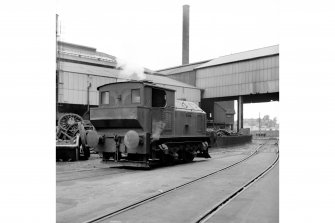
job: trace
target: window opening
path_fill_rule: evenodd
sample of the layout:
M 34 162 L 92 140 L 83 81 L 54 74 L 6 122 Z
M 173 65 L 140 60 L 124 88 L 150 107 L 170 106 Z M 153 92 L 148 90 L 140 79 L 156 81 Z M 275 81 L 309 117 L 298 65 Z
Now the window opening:
M 164 90 L 158 89 L 153 88 L 152 91 L 152 107 L 165 107 L 166 105 L 166 94 Z
M 109 92 L 107 91 L 105 92 L 101 92 L 101 104 L 109 104 Z
M 140 89 L 132 89 L 131 92 L 131 102 L 134 103 L 140 103 Z

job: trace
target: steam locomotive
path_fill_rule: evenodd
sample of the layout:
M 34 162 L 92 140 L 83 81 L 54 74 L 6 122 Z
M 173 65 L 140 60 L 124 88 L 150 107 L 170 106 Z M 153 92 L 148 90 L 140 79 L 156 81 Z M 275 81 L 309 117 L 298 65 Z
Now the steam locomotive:
M 210 158 L 208 151 L 209 138 L 206 134 L 206 114 L 195 103 L 186 101 L 175 100 L 175 91 L 171 89 L 160 87 L 151 82 L 145 81 L 130 81 L 128 82 L 120 82 L 108 84 L 98 87 L 99 95 L 99 107 L 91 109 L 90 119 L 96 130 L 97 131 L 89 131 L 86 136 L 88 145 L 95 148 L 96 151 L 102 154 L 102 158 L 105 163 L 114 162 L 121 166 L 150 167 L 157 164 L 175 162 L 189 162 L 193 160 L 195 156 Z

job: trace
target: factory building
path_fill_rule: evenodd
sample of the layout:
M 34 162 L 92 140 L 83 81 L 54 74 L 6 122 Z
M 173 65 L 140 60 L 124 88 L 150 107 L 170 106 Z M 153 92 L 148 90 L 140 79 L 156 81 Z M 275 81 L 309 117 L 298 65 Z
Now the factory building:
M 98 107 L 99 97 L 97 87 L 108 83 L 128 81 L 132 78 L 124 75 L 122 68 L 119 68 L 116 57 L 105 53 L 99 52 L 94 48 L 65 42 L 58 42 L 57 47 L 57 70 L 56 74 L 57 84 L 56 96 L 57 106 L 57 118 L 64 113 L 72 112 L 89 119 L 89 107 Z M 160 86 L 176 90 L 176 99 L 191 101 L 199 105 L 201 98 L 201 90 L 193 85 L 178 81 L 144 68 L 145 80 L 150 81 Z
M 203 89 L 200 106 L 207 114 L 207 119 L 221 122 L 225 117 L 214 117 L 217 116 L 225 116 L 224 112 L 218 113 L 219 105 L 214 103 L 225 101 L 229 101 L 238 100 L 238 129 L 243 128 L 243 103 L 252 103 L 274 101 L 279 101 L 279 45 L 272 46 L 223 56 L 218 58 L 165 69 L 157 70 L 160 73 L 174 79 L 194 86 Z M 234 109 L 233 103 L 230 103 L 229 111 Z
M 218 102 L 214 102 L 214 116 L 212 120 L 213 120 L 215 125 L 219 127 L 224 129 L 228 129 L 232 130 L 233 129 L 234 121 L 235 110 L 234 109 L 234 101 L 220 101 Z

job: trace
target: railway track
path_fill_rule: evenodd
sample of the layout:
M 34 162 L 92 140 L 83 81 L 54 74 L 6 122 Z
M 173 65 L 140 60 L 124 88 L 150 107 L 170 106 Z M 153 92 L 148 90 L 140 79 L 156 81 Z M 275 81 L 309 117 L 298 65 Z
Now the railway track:
M 131 210 L 135 208 L 148 203 L 159 198 L 167 195 L 173 192 L 175 192 L 192 184 L 222 172 L 240 164 L 249 159 L 258 153 L 268 142 L 268 140 L 258 146 L 257 147 L 254 152 L 240 160 L 230 165 L 203 176 L 190 181 L 160 193 L 149 197 L 117 210 L 106 214 L 95 218 L 85 222 L 88 223 L 93 223 L 105 221 L 110 218 L 121 214 Z M 206 218 L 217 209 L 221 207 L 224 201 L 222 201 L 214 207 L 201 216 L 200 217 L 196 222 L 199 222 Z M 230 199 L 231 199 L 235 196 L 237 196 L 239 192 L 238 192 L 231 194 Z M 249 185 L 257 179 L 252 179 L 254 180 L 248 182 L 247 186 Z M 241 189 L 237 190 L 241 192 Z
M 207 221 L 214 215 L 223 208 L 227 205 L 234 199 L 250 187 L 270 171 L 271 171 L 274 166 L 278 163 L 279 158 L 279 154 L 278 152 L 275 161 L 270 165 L 262 172 L 260 174 L 253 178 L 244 185 L 238 189 L 228 197 L 224 199 L 215 205 L 205 213 L 199 217 L 196 221 L 193 222 L 197 223 L 203 223 Z M 277 142 L 278 144 L 278 139 Z
M 56 182 L 59 183 L 85 179 L 100 177 L 104 176 L 120 174 L 131 171 L 133 170 L 129 168 L 125 169 L 119 168 L 114 168 L 106 167 L 108 168 L 88 169 L 84 169 L 72 171 L 65 171 L 57 173 L 57 177 Z M 223 157 L 219 155 L 223 155 L 226 151 L 222 151 L 218 152 L 210 152 L 211 155 L 218 155 L 218 157 L 212 157 L 212 159 L 220 159 Z M 243 146 L 242 150 L 247 150 L 248 148 Z M 79 175 L 83 175 L 81 176 L 73 176 L 77 174 Z M 67 178 L 66 174 L 70 176 Z M 239 155 L 240 153 L 236 154 L 234 155 Z M 196 162 L 198 161 L 194 161 L 192 162 Z M 241 150 L 238 151 L 241 152 Z M 254 150 L 256 149 L 251 149 Z M 102 171 L 107 171 L 105 172 Z

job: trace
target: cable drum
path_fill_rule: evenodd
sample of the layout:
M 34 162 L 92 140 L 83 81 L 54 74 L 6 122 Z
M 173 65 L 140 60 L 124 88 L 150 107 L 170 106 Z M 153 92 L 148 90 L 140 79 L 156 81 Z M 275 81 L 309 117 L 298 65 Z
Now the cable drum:
M 62 115 L 58 121 L 58 125 L 60 128 L 62 130 L 66 132 L 67 132 L 69 129 L 71 133 L 76 133 L 79 129 L 78 130 L 78 125 L 74 125 L 78 123 L 78 122 L 82 122 L 83 120 L 79 115 L 72 113 L 68 113 L 63 115 Z

